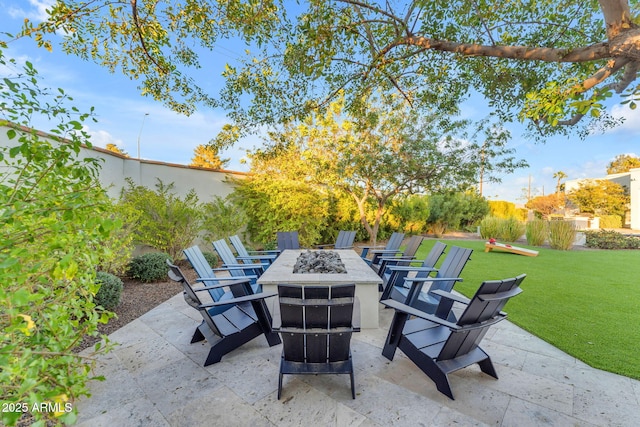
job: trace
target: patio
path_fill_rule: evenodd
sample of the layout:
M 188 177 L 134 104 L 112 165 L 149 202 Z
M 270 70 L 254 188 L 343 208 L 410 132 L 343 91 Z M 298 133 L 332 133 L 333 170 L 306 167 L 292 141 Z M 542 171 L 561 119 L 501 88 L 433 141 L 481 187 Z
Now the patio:
M 261 336 L 224 357 L 221 362 L 207 367 L 201 366 L 210 347 L 205 343 L 188 344 L 194 329 L 200 323 L 199 314 L 184 302 L 179 294 L 112 334 L 110 339 L 121 344 L 109 354 L 100 358 L 96 374 L 106 375 L 107 381 L 92 383 L 92 397 L 78 402 L 78 426 L 171 426 L 240 425 L 263 426 L 308 425 L 362 426 L 377 425 L 424 425 L 575 426 L 636 426 L 640 424 L 640 381 L 591 368 L 505 320 L 493 327 L 483 342 L 483 347 L 492 357 L 500 378 L 496 380 L 481 373 L 476 365 L 450 375 L 456 401 L 439 393 L 431 381 L 399 351 L 392 363 L 380 354 L 392 314 L 391 310 L 380 308 L 380 327 L 355 334 L 351 345 L 356 369 L 356 399 L 352 401 L 347 376 L 285 376 L 282 400 L 276 400 L 280 346 L 270 347 Z

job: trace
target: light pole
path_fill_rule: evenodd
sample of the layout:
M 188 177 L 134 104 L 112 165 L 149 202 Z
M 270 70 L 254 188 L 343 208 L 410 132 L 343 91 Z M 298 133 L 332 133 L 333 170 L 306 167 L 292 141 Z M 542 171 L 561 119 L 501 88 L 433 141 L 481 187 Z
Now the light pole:
M 146 117 L 150 114 L 149 113 L 145 113 L 138 136 L 137 141 L 137 157 L 139 161 L 140 159 L 140 141 L 141 135 Z

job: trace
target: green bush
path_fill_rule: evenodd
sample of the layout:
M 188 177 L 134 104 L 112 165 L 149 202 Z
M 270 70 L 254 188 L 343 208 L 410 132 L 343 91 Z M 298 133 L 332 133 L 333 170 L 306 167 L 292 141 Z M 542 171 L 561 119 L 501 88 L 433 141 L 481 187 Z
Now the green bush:
M 4 56 L 4 45 L 0 42 L 0 67 L 6 75 L 0 81 L 0 124 L 8 142 L 0 147 L 0 331 L 0 394 L 2 403 L 30 409 L 45 404 L 65 408 L 68 412 L 30 411 L 33 425 L 70 425 L 76 422 L 77 411 L 73 402 L 90 393 L 86 383 L 95 378 L 92 370 L 96 355 L 113 346 L 100 340 L 89 357 L 76 352 L 81 336 L 98 336 L 97 324 L 106 322 L 113 315 L 96 306 L 91 300 L 99 288 L 95 282 L 96 266 L 102 261 L 108 261 L 113 254 L 101 245 L 120 224 L 109 217 L 110 207 L 109 198 L 97 179 L 101 163 L 99 159 L 82 157 L 82 145 L 92 146 L 82 122 L 91 116 L 67 105 L 70 97 L 61 89 L 40 88 L 38 73 L 28 61 L 22 66 Z M 22 411 L 4 411 L 0 412 L 0 425 L 14 426 L 23 415 Z M 51 125 L 48 137 L 33 129 L 31 119 Z
M 203 203 L 201 207 L 202 221 L 203 239 L 207 241 L 215 241 L 235 234 L 247 224 L 247 217 L 244 213 L 244 210 L 230 198 L 226 199 L 215 196 L 212 202 Z
M 150 252 L 145 254 L 135 257 L 130 261 L 127 272 L 128 277 L 147 283 L 151 282 L 162 281 L 167 277 L 168 268 L 166 262 L 166 260 L 171 258 L 168 254 L 159 252 Z
M 602 215 L 598 218 L 600 218 L 599 223 L 600 228 L 622 228 L 622 217 L 619 215 Z
M 94 298 L 94 303 L 97 305 L 102 307 L 107 310 L 112 310 L 116 308 L 119 303 L 123 287 L 123 283 L 121 279 L 114 275 L 109 273 L 99 271 L 96 275 L 96 283 L 100 285 L 100 287 Z
M 136 186 L 132 181 L 128 180 L 128 188 L 124 188 L 120 201 L 124 210 L 132 209 L 138 211 L 140 215 L 133 228 L 136 243 L 149 246 L 161 252 L 166 252 L 173 259 L 181 258 L 182 250 L 192 245 L 201 230 L 201 212 L 198 202 L 198 198 L 194 190 L 189 191 L 185 197 L 181 198 L 173 192 L 174 183 L 164 184 L 159 178 L 154 191 L 142 186 Z
M 549 237 L 549 243 L 551 248 L 561 250 L 570 250 L 572 247 L 576 237 L 576 230 L 574 224 L 568 221 L 557 221 L 548 221 Z
M 214 267 L 217 266 L 218 262 L 218 257 L 214 252 L 210 251 L 202 251 L 202 253 L 205 259 L 206 259 L 210 266 Z
M 490 210 L 491 217 L 501 218 L 504 219 L 509 218 L 515 215 L 516 209 L 515 204 L 510 202 L 504 201 L 488 201 L 488 205 Z
M 610 230 L 600 230 L 596 231 L 585 231 L 586 242 L 585 245 L 590 248 L 607 249 L 640 249 L 640 238 L 633 236 L 626 236 L 618 232 Z
M 497 217 L 493 216 L 486 216 L 480 223 L 480 236 L 485 239 L 496 238 L 500 237 L 498 235 L 499 232 L 501 219 Z
M 536 219 L 531 221 L 527 222 L 526 227 L 526 233 L 525 231 L 527 242 L 528 244 L 534 246 L 542 246 L 547 238 L 548 232 L 547 225 L 546 221 L 540 219 Z
M 508 242 L 514 242 L 520 238 L 525 234 L 525 225 L 514 217 L 506 219 L 502 219 L 499 224 L 498 239 Z

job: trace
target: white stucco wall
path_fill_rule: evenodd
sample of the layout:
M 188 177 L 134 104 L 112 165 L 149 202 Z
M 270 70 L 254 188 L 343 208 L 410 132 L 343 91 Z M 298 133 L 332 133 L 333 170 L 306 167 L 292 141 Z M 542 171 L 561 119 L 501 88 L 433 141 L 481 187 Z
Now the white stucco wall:
M 633 230 L 640 230 L 640 168 L 636 168 L 624 173 L 612 174 L 597 178 L 592 178 L 589 180 L 609 180 L 615 182 L 628 188 L 630 196 L 630 228 Z M 580 183 L 586 181 L 586 179 L 574 179 L 565 182 L 565 194 L 579 187 Z
M 101 183 L 107 190 L 109 195 L 114 198 L 118 198 L 122 188 L 127 186 L 126 178 L 130 178 L 136 185 L 142 185 L 154 190 L 159 178 L 165 184 L 174 183 L 173 191 L 181 197 L 193 188 L 201 202 L 208 202 L 215 196 L 223 197 L 233 192 L 233 185 L 229 179 L 241 179 L 245 177 L 246 173 L 224 170 L 212 170 L 154 161 L 134 159 L 123 156 L 101 148 L 83 148 L 80 156 L 86 158 L 99 158 L 103 160 L 99 178 Z M 15 140 L 9 140 L 6 134 L 8 127 L 0 125 L 0 146 L 12 146 L 16 144 Z M 41 137 L 48 138 L 47 134 L 38 132 Z

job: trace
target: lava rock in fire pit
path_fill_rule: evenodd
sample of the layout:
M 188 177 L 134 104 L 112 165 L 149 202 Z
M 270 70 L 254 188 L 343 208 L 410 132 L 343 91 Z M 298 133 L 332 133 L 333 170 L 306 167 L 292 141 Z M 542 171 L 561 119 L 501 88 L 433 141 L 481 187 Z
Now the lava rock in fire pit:
M 345 266 L 337 252 L 329 251 L 305 251 L 299 256 L 293 269 L 293 273 L 347 273 Z

